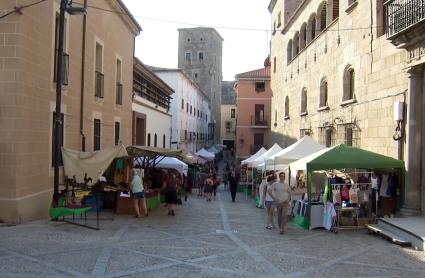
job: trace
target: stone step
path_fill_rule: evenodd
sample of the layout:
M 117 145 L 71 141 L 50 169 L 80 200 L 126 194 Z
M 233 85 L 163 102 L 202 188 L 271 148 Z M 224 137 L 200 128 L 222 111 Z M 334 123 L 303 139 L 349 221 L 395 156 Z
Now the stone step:
M 380 235 L 389 240 L 395 244 L 402 246 L 408 247 L 411 246 L 411 242 L 395 234 L 390 231 L 385 229 L 382 225 L 376 224 L 367 224 L 366 227 L 370 231 Z

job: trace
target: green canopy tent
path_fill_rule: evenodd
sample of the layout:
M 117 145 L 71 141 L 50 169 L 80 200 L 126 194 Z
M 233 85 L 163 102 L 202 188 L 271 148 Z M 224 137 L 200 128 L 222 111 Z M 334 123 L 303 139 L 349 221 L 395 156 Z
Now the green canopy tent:
M 311 215 L 310 207 L 311 209 L 312 177 L 312 172 L 321 170 L 359 169 L 370 169 L 374 170 L 383 169 L 400 169 L 402 177 L 404 174 L 404 161 L 399 160 L 386 156 L 369 151 L 349 146 L 344 144 L 341 144 L 323 151 L 319 156 L 312 156 L 310 160 L 305 160 L 305 169 L 295 169 L 298 170 L 306 170 L 307 176 L 307 187 L 308 197 L 309 215 Z M 303 227 L 309 228 L 310 223 L 310 219 L 305 219 L 300 223 L 296 223 Z M 299 220 L 295 222 L 300 222 Z

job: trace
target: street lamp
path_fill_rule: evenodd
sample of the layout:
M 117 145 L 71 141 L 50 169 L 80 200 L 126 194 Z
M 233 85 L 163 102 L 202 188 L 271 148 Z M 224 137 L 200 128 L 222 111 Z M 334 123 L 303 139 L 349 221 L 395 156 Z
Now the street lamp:
M 65 15 L 65 11 L 71 15 L 86 14 L 87 0 L 84 0 L 83 6 L 77 7 L 72 7 L 72 0 L 61 0 L 60 5 L 59 31 L 58 38 L 58 47 L 57 60 L 56 77 L 57 75 L 56 84 L 56 99 L 55 122 L 55 132 L 54 153 L 55 157 L 54 166 L 54 193 L 53 198 L 54 204 L 57 204 L 58 199 L 59 187 L 59 172 L 60 156 L 61 148 L 60 144 L 61 140 L 61 132 L 63 124 L 61 120 L 61 101 L 62 91 L 63 73 L 62 69 L 63 65 L 64 45 L 64 35 Z

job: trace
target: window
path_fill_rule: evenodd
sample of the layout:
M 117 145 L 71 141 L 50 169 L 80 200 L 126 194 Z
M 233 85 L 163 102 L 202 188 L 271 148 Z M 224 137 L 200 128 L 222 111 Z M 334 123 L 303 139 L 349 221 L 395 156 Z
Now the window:
M 185 54 L 185 58 L 186 62 L 191 62 L 191 52 L 186 52 Z
M 104 96 L 104 84 L 103 63 L 103 47 L 100 43 L 96 42 L 96 48 L 95 53 L 96 51 L 95 62 L 95 96 L 99 98 L 103 98 Z
M 319 14 L 320 18 L 320 26 L 319 30 L 320 32 L 324 31 L 327 25 L 327 6 L 326 2 L 324 2 Z
M 315 13 L 311 15 L 308 24 L 308 30 L 309 34 L 308 38 L 308 42 L 310 42 L 315 39 L 316 35 L 316 15 Z
M 123 90 L 122 77 L 121 79 L 122 71 L 122 63 L 120 59 L 117 59 L 116 62 L 116 104 L 122 105 Z
M 295 34 L 293 41 L 293 59 L 297 54 L 298 56 L 299 50 L 299 34 L 298 30 Z
M 198 73 L 194 73 L 194 78 L 197 79 L 198 77 Z
M 307 115 L 307 90 L 305 87 L 302 91 L 301 98 L 301 116 L 303 116 Z
M 235 118 L 235 110 L 233 107 L 231 110 L 231 118 Z
M 291 63 L 290 62 L 292 59 L 292 40 L 293 39 L 289 40 L 287 47 L 287 63 Z
M 264 104 L 255 104 L 255 125 L 261 125 L 265 123 L 265 117 L 264 119 L 265 114 L 265 110 Z
M 289 96 L 286 96 L 285 101 L 285 107 L 284 107 L 285 112 L 284 116 L 286 120 L 287 119 L 289 118 Z
M 304 49 L 306 47 L 307 35 L 307 25 L 308 24 L 304 23 L 301 28 L 300 35 L 300 50 Z
M 52 123 L 52 167 L 55 166 L 55 150 L 56 130 L 56 112 L 53 112 Z M 59 146 L 61 147 L 63 146 L 64 138 L 64 113 L 61 113 L 60 118 L 61 123 L 60 128 L 60 132 Z M 60 151 L 59 156 L 59 166 L 63 166 L 63 164 L 62 155 Z
M 277 27 L 278 29 L 281 25 L 281 12 L 279 12 L 278 15 L 278 20 Z
M 187 130 L 185 130 L 184 133 L 184 139 L 187 140 Z
M 198 59 L 199 61 L 203 61 L 204 59 L 204 53 L 203 52 L 199 52 L 198 55 Z
M 181 102 L 181 109 L 184 110 L 184 99 L 182 99 Z
M 94 137 L 93 150 L 95 151 L 100 150 L 101 144 L 101 120 L 99 119 L 94 119 Z
M 328 106 L 328 84 L 326 80 L 327 79 L 323 79 L 320 85 L 320 99 L 319 108 L 325 107 Z
M 377 20 L 376 25 L 377 23 L 377 37 L 379 37 L 385 34 L 387 26 L 387 17 L 386 19 L 387 14 L 386 10 L 386 6 L 383 5 L 384 0 L 378 0 L 376 5 L 376 11 L 377 15 L 376 16 Z
M 167 135 L 163 134 L 163 148 L 166 148 L 166 136 Z
M 154 147 L 157 147 L 157 135 L 155 132 L 154 137 Z
M 147 138 L 148 144 L 146 145 L 151 146 L 151 135 L 152 134 L 148 133 Z
M 194 108 L 194 112 L 193 115 L 196 116 L 196 108 Z
M 257 93 L 262 92 L 266 91 L 265 90 L 265 81 L 257 81 L 255 84 L 255 90 Z
M 333 0 L 332 18 L 332 20 L 334 20 L 338 18 L 339 18 L 339 0 Z
M 190 115 L 192 115 L 192 105 L 190 105 Z
M 330 147 L 334 145 L 334 128 L 331 126 L 327 126 L 325 127 L 320 127 L 319 130 L 319 143 L 327 147 Z
M 68 85 L 69 62 L 69 56 L 66 52 L 67 28 L 67 20 L 65 17 L 64 30 L 64 50 L 62 62 L 62 85 Z M 60 17 L 59 13 L 56 13 L 55 24 L 55 45 L 54 54 L 53 77 L 53 81 L 56 82 L 57 78 L 57 73 L 59 45 L 59 17 Z
M 186 111 L 188 114 L 189 110 L 189 105 L 190 104 L 186 103 Z
M 276 21 L 274 21 L 273 26 L 272 35 L 275 35 L 276 31 Z
M 225 124 L 226 132 L 229 133 L 231 132 L 231 124 L 233 124 L 229 121 L 226 121 Z
M 120 122 L 115 122 L 115 141 L 114 139 L 115 145 L 118 145 L 120 141 Z
M 300 129 L 300 139 L 304 137 L 305 136 L 310 136 L 312 132 L 311 133 L 311 129 Z
M 338 128 L 337 132 L 338 138 L 338 143 L 342 143 L 351 146 L 359 147 L 360 143 L 360 129 L 355 126 L 354 124 L 350 123 L 348 124 L 339 125 Z
M 273 72 L 276 72 L 276 57 L 274 57 L 273 62 Z
M 278 112 L 276 108 L 275 110 L 275 127 L 277 124 L 278 116 Z
M 344 72 L 343 83 L 344 88 L 343 89 L 343 101 L 355 100 L 355 74 L 354 69 L 350 66 L 348 66 Z

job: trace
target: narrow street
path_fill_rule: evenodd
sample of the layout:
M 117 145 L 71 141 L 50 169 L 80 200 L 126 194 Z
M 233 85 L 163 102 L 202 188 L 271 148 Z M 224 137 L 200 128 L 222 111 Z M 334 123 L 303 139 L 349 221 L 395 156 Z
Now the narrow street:
M 278 231 L 269 231 L 264 228 L 265 212 L 254 207 L 252 200 L 239 193 L 236 204 L 231 202 L 228 192 L 220 191 L 215 201 L 208 203 L 202 198 L 192 195 L 183 206 L 179 206 L 175 217 L 166 216 L 166 208 L 161 206 L 152 212 L 147 219 L 136 219 L 131 217 L 103 213 L 101 217 L 114 217 L 114 221 L 102 220 L 100 232 L 57 222 L 39 221 L 13 227 L 0 227 L 0 277 L 204 277 L 401 277 L 425 277 L 425 253 L 398 247 L 363 231 L 352 232 L 346 231 L 335 234 L 321 230 L 307 232 L 291 225 L 286 235 L 279 235 Z

